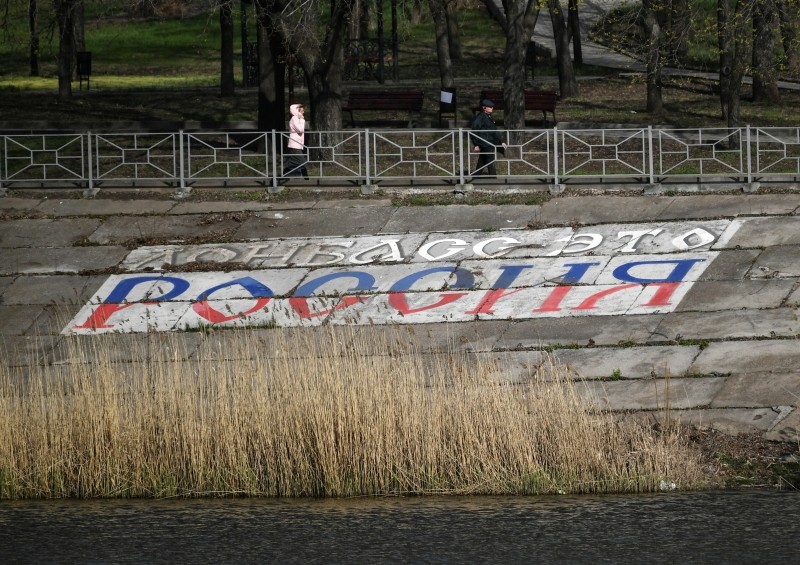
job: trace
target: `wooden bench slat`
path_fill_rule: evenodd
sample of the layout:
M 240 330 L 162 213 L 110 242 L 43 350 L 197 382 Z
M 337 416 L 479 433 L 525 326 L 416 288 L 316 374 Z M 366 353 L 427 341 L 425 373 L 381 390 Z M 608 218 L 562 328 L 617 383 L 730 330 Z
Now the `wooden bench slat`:
M 416 90 L 410 91 L 351 91 L 348 95 L 348 100 L 342 111 L 350 112 L 351 126 L 355 126 L 353 110 L 391 111 L 409 111 L 409 128 L 413 123 L 413 116 L 421 112 L 424 101 L 424 92 Z
M 558 99 L 558 92 L 549 90 L 525 90 L 525 110 L 538 110 L 542 111 L 544 122 L 547 123 L 547 112 L 551 113 L 553 117 L 553 124 L 557 123 L 555 112 Z M 495 109 L 501 110 L 505 110 L 504 98 L 502 90 L 484 90 L 481 94 L 481 99 L 489 99 L 493 101 L 495 105 Z

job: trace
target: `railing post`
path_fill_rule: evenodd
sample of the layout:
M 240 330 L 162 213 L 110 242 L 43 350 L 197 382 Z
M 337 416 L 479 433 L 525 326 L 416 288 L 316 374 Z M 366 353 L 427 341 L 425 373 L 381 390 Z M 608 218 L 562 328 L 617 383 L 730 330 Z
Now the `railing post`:
M 0 150 L 0 196 L 6 196 L 7 191 L 3 184 L 4 175 L 4 171 L 7 170 L 6 158 L 7 154 L 7 136 L 0 136 L 2 140 L 2 150 Z
M 271 154 L 272 172 L 271 176 L 272 180 L 272 184 L 267 192 L 276 193 L 280 191 L 278 180 L 278 172 L 279 168 L 277 150 L 276 130 L 272 129 L 270 135 L 270 144 Z
M 559 153 L 558 136 L 558 132 L 557 125 L 554 125 L 553 130 L 553 143 L 554 161 L 553 159 L 554 169 L 553 173 L 554 175 L 554 185 L 558 186 L 559 182 Z
M 184 131 L 180 129 L 178 133 L 179 139 L 178 138 L 179 152 L 179 161 L 178 165 L 179 173 L 179 188 L 177 196 L 182 198 L 188 195 L 186 188 L 185 175 L 185 158 L 184 153 L 185 149 L 184 142 Z
M 459 162 L 459 184 L 463 185 L 465 184 L 464 163 L 464 145 L 463 128 L 458 128 L 458 140 Z
M 93 170 L 93 154 L 92 133 L 90 130 L 87 134 L 87 140 L 86 165 L 88 182 L 86 191 L 84 191 L 84 197 L 91 197 L 95 196 L 97 192 L 94 187 Z
M 469 144 L 467 144 L 467 157 L 465 158 L 464 136 L 469 134 L 464 132 L 464 128 L 458 128 L 458 152 L 459 168 L 458 175 L 459 181 L 455 188 L 455 193 L 457 197 L 463 197 L 474 189 L 473 185 L 471 183 L 467 184 L 466 179 L 465 168 L 469 163 Z
M 365 173 L 366 177 L 365 181 L 367 186 L 371 184 L 370 180 L 371 170 L 370 163 L 371 165 L 370 144 L 370 133 L 368 128 L 364 129 L 365 141 Z
M 748 184 L 752 184 L 752 173 L 751 150 L 751 143 L 750 126 L 749 123 L 746 127 L 746 158 L 747 176 L 747 180 Z
M 364 162 L 365 182 L 361 188 L 361 194 L 366 195 L 373 194 L 375 189 L 375 188 L 371 181 L 371 156 L 370 132 L 368 128 L 364 130 L 364 134 L 365 164 Z
M 653 135 L 652 126 L 648 125 L 648 161 L 649 179 L 649 183 L 651 186 L 655 184 L 654 173 L 654 164 L 653 141 Z

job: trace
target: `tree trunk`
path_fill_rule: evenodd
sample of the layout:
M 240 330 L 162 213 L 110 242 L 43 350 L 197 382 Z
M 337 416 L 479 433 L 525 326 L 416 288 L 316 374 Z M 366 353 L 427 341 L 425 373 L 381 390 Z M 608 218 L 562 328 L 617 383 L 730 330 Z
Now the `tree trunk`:
M 749 41 L 752 35 L 752 2 L 748 0 L 738 0 L 730 25 L 732 36 L 731 46 L 732 50 L 730 81 L 726 103 L 728 108 L 727 117 L 728 127 L 737 127 L 740 122 L 740 106 L 741 86 L 748 58 Z
M 572 43 L 574 63 L 577 65 L 582 65 L 582 53 L 581 34 L 579 18 L 578 4 L 578 0 L 568 0 L 568 28 Z
M 646 112 L 659 115 L 663 110 L 663 103 L 661 77 L 662 65 L 661 55 L 662 41 L 662 29 L 653 5 L 652 0 L 643 0 L 643 5 L 644 16 L 642 22 L 645 32 L 647 57 L 646 62 L 647 69 L 646 82 L 647 99 Z
M 777 75 L 775 49 L 775 26 L 777 18 L 777 10 L 773 0 L 758 0 L 753 10 L 753 47 L 752 51 L 753 83 L 752 90 L 753 102 L 773 103 L 778 101 L 780 97 L 777 82 Z
M 664 32 L 668 34 L 667 43 L 671 54 L 673 54 L 678 61 L 682 61 L 686 59 L 688 55 L 689 39 L 691 28 L 691 12 L 689 4 L 689 0 L 669 0 L 669 6 L 665 13 L 666 17 L 663 21 Z
M 786 64 L 790 64 L 792 59 L 798 51 L 797 35 L 793 26 L 793 22 L 790 16 L 791 10 L 796 10 L 797 1 L 793 2 L 791 0 L 777 0 L 777 7 L 780 24 L 781 37 Z
M 29 0 L 29 11 L 28 9 L 30 38 L 29 47 L 30 69 L 30 76 L 39 76 L 39 50 L 40 46 L 38 20 L 38 9 L 37 0 Z
M 450 43 L 448 40 L 448 26 L 445 6 L 443 0 L 429 0 L 429 6 L 435 27 L 436 51 L 442 89 L 453 87 L 454 81 L 450 48 Z
M 560 94 L 562 99 L 578 96 L 578 88 L 569 48 L 570 44 L 569 37 L 567 33 L 566 24 L 564 13 L 559 0 L 548 0 L 548 7 L 550 14 L 554 34 L 555 42 Z
M 732 14 L 730 4 L 731 0 L 717 0 L 717 18 L 719 61 L 719 78 L 721 115 L 722 119 L 727 120 L 729 114 L 728 101 L 730 97 L 731 83 L 731 77 L 734 53 L 733 44 Z
M 71 85 L 75 46 L 74 37 L 74 24 L 76 0 L 55 0 L 56 14 L 58 23 L 59 33 L 58 72 L 59 99 L 70 99 L 72 96 L 72 90 Z
M 304 71 L 308 85 L 312 114 L 311 122 L 316 130 L 340 130 L 342 126 L 342 80 L 344 64 L 344 46 L 348 36 L 346 21 L 352 14 L 350 2 L 332 2 L 327 22 L 325 39 L 321 40 L 316 35 L 321 26 L 318 16 L 320 11 L 318 3 L 311 1 L 303 9 L 303 18 L 298 20 L 295 10 L 284 10 L 285 2 L 259 0 L 259 2 L 271 6 L 267 12 L 272 26 L 277 31 Z
M 456 2 L 456 0 L 445 0 L 445 12 L 447 27 L 447 36 L 449 47 L 450 58 L 454 61 L 459 61 L 463 60 L 463 54 L 457 17 L 458 12 Z
M 258 18 L 257 33 L 258 67 L 258 130 L 263 131 L 282 131 L 286 129 L 285 104 L 285 65 L 281 56 L 284 52 L 283 43 L 275 33 L 271 33 L 267 15 L 260 6 L 256 6 Z
M 481 0 L 487 9 L 489 16 L 500 25 L 504 32 L 507 30 L 508 24 L 507 12 L 509 11 L 510 7 L 508 4 L 522 1 L 524 5 L 528 0 L 503 0 L 500 8 L 495 0 Z
M 76 51 L 86 51 L 85 34 L 85 4 L 84 0 L 75 0 L 74 24 L 75 28 L 75 34 L 74 38 Z
M 526 72 L 525 68 L 526 54 L 539 14 L 539 8 L 536 0 L 505 0 L 506 14 L 506 42 L 503 62 L 504 66 L 503 87 L 505 108 L 504 115 L 504 126 L 511 130 L 520 130 L 525 128 L 525 97 L 524 93 Z
M 234 96 L 235 90 L 234 67 L 234 28 L 232 6 L 232 0 L 227 0 L 220 5 L 219 19 L 221 35 L 221 55 L 220 62 L 221 66 L 220 83 L 220 92 L 222 97 Z

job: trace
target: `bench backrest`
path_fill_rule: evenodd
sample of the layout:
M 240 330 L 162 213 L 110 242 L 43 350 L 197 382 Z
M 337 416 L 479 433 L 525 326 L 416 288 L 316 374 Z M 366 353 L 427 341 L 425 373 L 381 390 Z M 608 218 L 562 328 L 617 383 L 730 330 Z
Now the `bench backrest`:
M 349 92 L 346 107 L 356 109 L 396 109 L 421 110 L 424 100 L 424 91 L 412 90 L 410 91 L 353 91 Z
M 555 109 L 558 98 L 558 92 L 550 90 L 525 90 L 525 103 L 526 109 Z M 505 107 L 502 90 L 484 90 L 481 94 L 481 100 L 485 99 L 489 99 L 494 102 L 496 110 L 504 110 Z

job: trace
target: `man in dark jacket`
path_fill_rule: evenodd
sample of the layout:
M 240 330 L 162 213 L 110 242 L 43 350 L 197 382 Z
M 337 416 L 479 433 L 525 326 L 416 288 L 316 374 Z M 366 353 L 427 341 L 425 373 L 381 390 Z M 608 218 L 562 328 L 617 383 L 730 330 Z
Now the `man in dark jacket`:
M 471 124 L 471 129 L 480 133 L 470 133 L 473 152 L 480 154 L 473 175 L 481 175 L 496 176 L 496 149 L 501 146 L 503 152 L 507 146 L 492 117 L 494 104 L 491 100 L 483 99 L 481 103 L 481 111 L 477 113 Z

